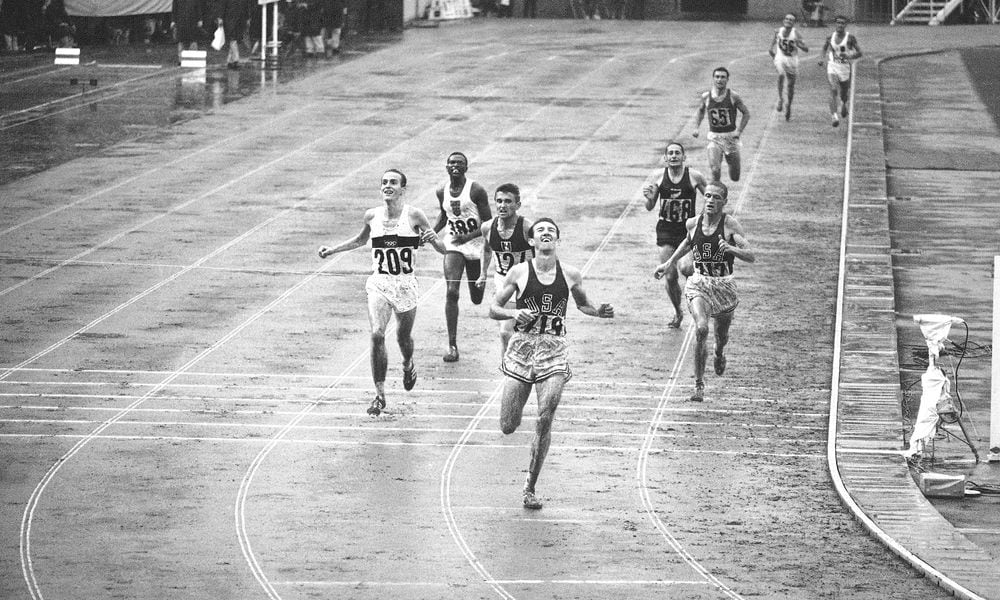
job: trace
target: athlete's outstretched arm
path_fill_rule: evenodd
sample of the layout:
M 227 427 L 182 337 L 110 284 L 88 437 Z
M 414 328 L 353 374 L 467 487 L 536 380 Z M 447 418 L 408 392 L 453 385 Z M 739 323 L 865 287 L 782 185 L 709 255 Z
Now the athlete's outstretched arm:
M 366 244 L 369 239 L 371 230 L 370 225 L 371 211 L 366 211 L 362 229 L 356 236 L 330 247 L 324 245 L 319 248 L 319 254 L 320 258 L 325 258 L 335 253 L 353 250 Z
M 489 233 L 492 223 L 492 219 L 488 219 L 481 224 L 480 229 L 480 234 L 487 242 L 483 244 L 481 252 L 481 268 L 479 277 L 475 283 L 478 288 L 484 289 L 486 285 L 488 271 L 492 258 L 492 250 L 489 245 L 488 240 Z
M 569 286 L 570 290 L 578 309 L 589 316 L 603 318 L 614 318 L 614 309 L 612 305 L 605 303 L 595 307 L 590 301 L 583 287 L 582 274 L 574 267 L 563 264 L 563 272 Z
M 422 244 L 429 244 L 435 248 L 440 254 L 445 254 L 447 250 L 444 244 L 437 235 L 437 233 L 431 226 L 424 212 L 420 209 L 415 207 L 411 207 L 411 224 L 414 230 L 419 233 Z

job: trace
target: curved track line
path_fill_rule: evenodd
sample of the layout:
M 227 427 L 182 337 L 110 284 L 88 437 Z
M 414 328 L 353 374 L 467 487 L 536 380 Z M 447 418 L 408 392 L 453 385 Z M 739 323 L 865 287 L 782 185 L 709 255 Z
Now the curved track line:
M 651 450 L 668 404 L 672 399 L 684 361 L 691 348 L 695 333 L 695 329 L 692 323 L 687 329 L 667 382 L 648 429 L 637 464 L 637 475 L 640 499 L 653 525 L 688 565 L 727 596 L 735 600 L 743 599 L 740 595 L 724 584 L 695 559 L 670 532 L 657 513 L 649 491 L 648 480 L 648 461 Z M 776 119 L 776 112 L 769 111 L 770 115 L 761 138 L 754 154 L 754 158 L 733 210 L 733 214 L 740 211 L 745 201 L 769 134 Z

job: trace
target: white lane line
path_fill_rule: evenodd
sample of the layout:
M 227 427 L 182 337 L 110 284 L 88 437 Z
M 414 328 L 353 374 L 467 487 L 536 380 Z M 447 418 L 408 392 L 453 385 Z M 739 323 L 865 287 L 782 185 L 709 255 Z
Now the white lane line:
M 437 448 L 452 448 L 454 443 L 448 442 L 403 441 L 346 440 L 342 439 L 334 440 L 295 439 L 285 437 L 278 442 L 290 446 L 327 446 L 346 447 L 363 446 Z M 105 441 L 160 442 L 232 443 L 255 444 L 268 443 L 269 439 L 253 437 L 168 436 L 164 435 L 120 435 L 102 434 L 92 438 Z M 750 450 L 727 450 L 676 448 L 652 448 L 649 454 L 701 454 L 748 457 L 763 457 L 826 460 L 822 453 L 797 453 L 761 452 Z M 632 454 L 638 451 L 635 446 L 610 446 L 602 444 L 593 446 L 583 445 L 561 445 L 561 449 L 577 452 L 587 452 L 595 454 Z M 79 439 L 87 437 L 87 434 L 19 433 L 0 433 L 0 439 L 30 439 L 39 440 L 62 439 Z M 529 448 L 531 444 L 510 444 L 476 443 L 467 445 L 465 449 L 471 451 L 482 449 L 493 451 L 500 449 L 517 449 L 520 453 Z
M 569 579 L 505 579 L 496 581 L 504 585 L 589 585 L 614 586 L 662 586 L 666 587 L 689 586 L 701 586 L 706 585 L 706 581 L 696 580 L 667 580 L 659 579 L 639 580 Z M 363 589 L 367 588 L 420 587 L 447 588 L 453 585 L 447 582 L 427 582 L 370 580 L 338 581 L 295 580 L 289 581 L 274 582 L 274 585 L 296 587 L 349 587 Z
M 304 432 L 311 431 L 370 431 L 370 427 L 346 425 L 294 425 L 270 423 L 240 422 L 141 420 L 128 420 L 122 419 L 115 422 L 116 427 L 178 427 L 265 430 L 280 429 L 279 435 L 287 430 Z M 753 423 L 659 421 L 660 427 L 681 427 L 734 428 L 751 429 L 755 428 L 806 431 L 825 431 L 825 427 L 790 426 Z M 625 431 L 583 430 L 578 431 L 562 429 L 553 433 L 553 438 L 572 437 L 611 438 L 622 437 L 645 437 L 650 434 Z M 0 420 L 0 424 L 23 425 L 91 425 L 104 423 L 102 421 L 87 419 L 23 419 L 8 418 Z M 408 427 L 389 426 L 378 429 L 387 432 L 425 433 L 440 433 L 457 434 L 465 430 L 443 427 Z M 755 443 L 776 443 L 783 442 L 799 444 L 823 443 L 823 440 L 806 440 L 795 438 L 771 438 L 754 435 L 751 441 Z M 320 404 L 316 402 L 305 408 L 314 416 L 358 417 L 357 413 L 318 413 L 310 409 Z M 671 438 L 690 439 L 691 433 L 676 434 L 658 430 L 652 435 L 656 438 Z M 469 415 L 434 415 L 425 418 L 469 420 Z M 205 416 L 219 417 L 231 415 L 236 411 L 226 411 Z M 563 424 L 580 424 L 580 420 L 564 418 Z M 714 439 L 745 440 L 738 436 L 722 436 Z M 649 421 L 621 421 L 619 424 L 641 424 Z M 477 435 L 494 435 L 493 431 L 477 430 Z M 261 412 L 256 410 L 255 416 L 277 414 L 271 411 Z M 525 429 L 510 435 L 534 435 Z M 535 421 L 535 417 L 525 417 L 524 424 L 529 425 Z M 499 416 L 484 417 L 481 421 L 497 421 Z M 602 419 L 586 421 L 593 424 L 607 422 Z M 294 413 L 278 413 L 282 415 L 294 414 L 298 418 L 302 411 Z

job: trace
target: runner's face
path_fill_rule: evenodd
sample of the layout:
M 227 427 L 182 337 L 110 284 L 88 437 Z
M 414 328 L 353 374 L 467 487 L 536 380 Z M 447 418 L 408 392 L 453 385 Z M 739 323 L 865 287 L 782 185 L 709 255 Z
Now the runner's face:
M 683 164 L 685 159 L 685 154 L 681 147 L 675 145 L 671 145 L 665 150 L 664 159 L 668 166 L 679 166 Z
M 725 72 L 721 71 L 716 71 L 713 75 L 713 81 L 715 86 L 717 90 L 723 90 L 727 88 L 729 76 Z
M 461 155 L 456 154 L 449 157 L 446 163 L 446 169 L 451 176 L 455 177 L 459 177 L 467 171 L 468 167 L 467 163 L 464 157 Z
M 552 223 L 546 221 L 536 224 L 533 228 L 533 234 L 532 238 L 534 246 L 540 250 L 554 249 L 558 242 L 558 235 L 556 226 Z
M 716 187 L 710 185 L 705 189 L 704 196 L 706 202 L 704 208 L 705 215 L 714 215 L 721 213 L 726 204 L 727 200 L 723 195 L 722 190 Z
M 841 20 L 837 20 L 835 24 L 835 27 L 837 32 L 843 34 L 846 29 L 846 21 Z
M 792 15 L 786 15 L 783 20 L 783 24 L 785 28 L 790 28 L 794 26 L 795 22 L 795 17 Z
M 509 192 L 497 192 L 495 196 L 495 203 L 497 214 L 502 218 L 514 216 L 520 207 L 520 201 L 515 199 L 514 193 Z
M 401 175 L 393 171 L 389 171 L 383 174 L 381 185 L 381 192 L 385 201 L 401 198 L 404 189 L 401 180 Z

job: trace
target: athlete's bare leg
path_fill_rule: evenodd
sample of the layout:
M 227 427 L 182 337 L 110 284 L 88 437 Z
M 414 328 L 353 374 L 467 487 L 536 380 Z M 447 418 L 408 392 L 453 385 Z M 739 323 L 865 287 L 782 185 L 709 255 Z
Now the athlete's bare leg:
M 725 347 L 729 340 L 729 332 L 734 313 L 733 311 L 721 314 L 715 317 L 715 352 L 714 367 L 717 375 L 722 375 L 726 369 Z
M 692 317 L 695 323 L 694 371 L 696 388 L 695 393 L 691 398 L 692 401 L 703 401 L 704 375 L 707 358 L 707 340 L 709 332 L 709 325 L 710 317 L 708 305 L 704 299 L 696 297 L 689 302 Z
M 462 276 L 465 271 L 466 258 L 462 254 L 455 252 L 449 252 L 444 255 L 443 262 L 444 277 L 446 282 L 446 294 L 445 311 L 449 350 L 443 359 L 447 362 L 453 362 L 458 360 L 457 343 L 457 331 L 459 311 L 459 301 Z
M 721 165 L 723 157 L 723 151 L 717 144 L 710 142 L 709 143 L 706 150 L 708 156 L 708 160 L 711 176 L 713 181 L 721 181 Z
M 535 486 L 549 449 L 551 440 L 551 431 L 555 412 L 561 399 L 562 392 L 565 384 L 565 378 L 557 374 L 535 384 L 536 394 L 538 402 L 538 416 L 536 421 L 535 434 L 532 444 L 528 475 L 525 484 L 525 492 L 535 493 Z
M 679 274 L 677 266 L 675 265 L 666 271 L 665 276 L 665 284 L 667 295 L 674 309 L 674 318 L 666 325 L 671 328 L 679 328 L 683 318 L 683 312 L 681 308 L 681 298 L 682 292 L 679 281 Z M 660 247 L 659 255 L 661 263 L 666 262 L 677 248 L 669 244 L 666 244 Z
M 739 180 L 741 173 L 741 156 L 739 150 L 734 150 L 736 151 L 724 156 L 729 167 L 729 174 L 731 181 L 735 182 Z
M 387 354 L 385 344 L 385 335 L 387 327 L 393 313 L 393 309 L 383 297 L 377 294 L 371 294 L 368 299 L 368 310 L 371 332 L 371 342 L 370 357 L 372 374 L 377 396 L 384 399 L 384 385 L 387 369 Z
M 795 91 L 796 75 L 788 73 L 787 76 L 787 100 L 785 116 L 788 121 L 791 116 L 791 108 Z
M 400 349 L 404 370 L 412 364 L 414 349 L 414 341 L 412 335 L 412 330 L 415 322 L 416 312 L 416 308 L 409 311 L 397 314 L 397 341 Z
M 519 426 L 521 422 L 524 408 L 533 385 L 508 377 L 505 381 L 501 399 L 500 422 L 501 431 L 506 435 L 512 434 Z
M 477 260 L 467 259 L 465 265 L 466 278 L 468 283 L 470 298 L 473 304 L 477 305 L 481 304 L 484 296 L 485 288 L 481 288 L 475 284 L 481 275 L 481 260 Z
M 784 104 L 784 88 L 785 78 L 784 74 L 778 74 L 777 86 L 778 98 L 777 111 L 780 112 L 783 110 Z

